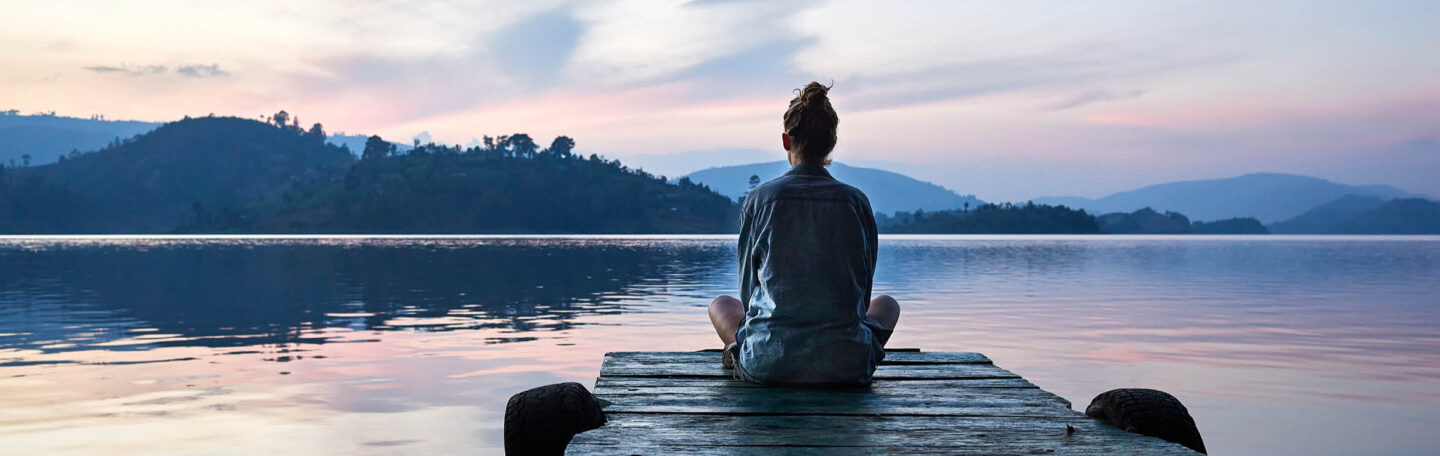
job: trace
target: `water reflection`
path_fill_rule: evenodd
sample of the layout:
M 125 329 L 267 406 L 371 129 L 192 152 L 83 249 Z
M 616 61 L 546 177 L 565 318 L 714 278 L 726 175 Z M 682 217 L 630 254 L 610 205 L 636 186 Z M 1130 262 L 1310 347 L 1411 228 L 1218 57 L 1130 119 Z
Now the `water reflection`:
M 304 454 L 484 453 L 498 451 L 503 401 L 514 391 L 557 381 L 592 382 L 604 351 L 717 348 L 703 308 L 714 294 L 735 292 L 734 252 L 731 238 L 480 238 L 188 238 L 0 238 L 0 410 L 0 447 L 29 449 L 31 454 L 88 454 L 105 447 L 118 454 L 251 454 L 270 451 Z M 900 297 L 906 309 L 892 344 L 936 351 L 978 351 L 1078 405 L 1109 387 L 1146 386 L 1168 390 L 1186 400 L 1213 452 L 1231 454 L 1434 454 L 1440 442 L 1430 431 L 1440 414 L 1440 238 L 1194 237 L 904 237 L 883 239 L 876 289 Z
M 168 240 L 140 239 L 108 243 L 27 243 L 21 248 L 0 248 L 0 335 L 7 334 L 0 346 L 51 353 L 96 349 L 129 350 L 169 346 L 209 347 L 325 343 L 324 329 L 445 331 L 475 329 L 508 329 L 510 336 L 487 338 L 487 344 L 532 340 L 525 332 L 570 329 L 581 315 L 625 312 L 627 299 L 677 291 L 674 287 L 639 287 L 662 278 L 693 275 L 729 259 L 730 252 L 719 243 L 658 241 L 355 239 L 339 242 L 320 240 Z M 11 359 L 8 366 L 37 362 Z

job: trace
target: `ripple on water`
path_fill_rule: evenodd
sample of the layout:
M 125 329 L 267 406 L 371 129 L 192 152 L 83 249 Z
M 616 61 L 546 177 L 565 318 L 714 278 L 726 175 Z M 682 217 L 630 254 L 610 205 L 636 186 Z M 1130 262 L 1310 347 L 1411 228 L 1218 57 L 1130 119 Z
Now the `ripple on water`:
M 163 237 L 0 237 L 0 409 L 0 436 L 33 454 L 87 454 L 100 447 L 147 455 L 182 445 L 199 453 L 224 453 L 453 452 L 498 449 L 503 402 L 513 392 L 544 383 L 593 380 L 604 351 L 716 348 L 703 308 L 715 294 L 735 294 L 734 236 L 424 237 Z M 905 312 L 891 345 L 979 352 L 1076 403 L 1118 386 L 1152 386 L 1181 395 L 1197 418 L 1212 450 L 1229 454 L 1324 453 L 1435 453 L 1440 441 L 1429 429 L 1440 417 L 1440 237 L 1191 237 L 903 236 L 883 238 L 875 291 L 899 297 Z

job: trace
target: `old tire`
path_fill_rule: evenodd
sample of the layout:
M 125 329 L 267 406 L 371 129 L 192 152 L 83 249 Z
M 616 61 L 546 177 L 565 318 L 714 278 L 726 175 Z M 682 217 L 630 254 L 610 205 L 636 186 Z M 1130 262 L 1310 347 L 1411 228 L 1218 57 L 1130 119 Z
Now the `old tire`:
M 606 420 L 598 400 L 579 383 L 569 382 L 538 387 L 513 395 L 507 402 L 504 426 L 504 443 L 506 455 L 561 455 L 574 435 L 603 425 Z
M 1206 453 L 1202 439 L 1193 419 L 1186 408 L 1173 395 L 1157 390 L 1133 388 L 1135 389 L 1115 389 L 1098 395 L 1085 410 L 1086 415 L 1095 418 L 1108 420 L 1116 426 L 1127 431 L 1156 437 L 1185 446 L 1201 453 Z

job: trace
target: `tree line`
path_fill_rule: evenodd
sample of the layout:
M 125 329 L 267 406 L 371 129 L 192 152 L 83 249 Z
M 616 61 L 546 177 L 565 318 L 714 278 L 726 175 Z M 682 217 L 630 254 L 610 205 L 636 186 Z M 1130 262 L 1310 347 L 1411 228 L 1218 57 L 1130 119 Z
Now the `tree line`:
M 1094 216 L 1082 210 L 1075 210 L 1062 206 L 1038 205 L 1028 202 L 1021 205 L 1006 203 L 986 203 L 973 209 L 966 208 L 958 210 L 899 212 L 889 215 L 877 214 L 877 224 L 881 232 L 912 234 L 1095 234 L 1101 232 Z
M 963 209 L 928 212 L 921 210 L 910 212 L 897 212 L 892 215 L 877 214 L 877 224 L 882 232 L 916 234 L 1268 234 L 1267 229 L 1254 218 L 1236 218 L 1209 222 L 1191 221 L 1182 214 L 1171 212 L 1160 213 L 1148 207 L 1129 213 L 1114 213 L 1097 216 L 1061 205 L 1055 206 L 1027 202 L 1019 205 L 1008 203 L 984 204 L 972 210 L 967 206 Z

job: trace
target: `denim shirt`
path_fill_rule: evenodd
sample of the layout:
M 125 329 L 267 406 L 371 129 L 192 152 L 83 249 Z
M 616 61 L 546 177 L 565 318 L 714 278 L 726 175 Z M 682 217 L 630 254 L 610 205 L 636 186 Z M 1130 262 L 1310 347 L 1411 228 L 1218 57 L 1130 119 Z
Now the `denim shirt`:
M 738 250 L 741 299 L 747 314 L 736 335 L 739 346 L 737 373 L 745 380 L 770 384 L 812 384 L 869 385 L 875 368 L 884 356 L 883 345 L 872 333 L 866 318 L 876 263 L 878 233 L 869 200 L 860 190 L 835 180 L 822 166 L 801 165 L 753 190 L 742 203 L 740 236 Z

